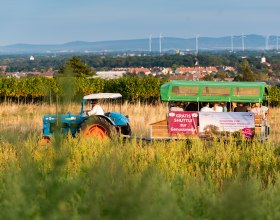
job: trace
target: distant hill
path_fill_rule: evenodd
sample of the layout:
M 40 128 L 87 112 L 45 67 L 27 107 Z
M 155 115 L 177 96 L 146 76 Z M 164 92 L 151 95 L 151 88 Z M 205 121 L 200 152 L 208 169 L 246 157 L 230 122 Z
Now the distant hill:
M 82 53 L 105 52 L 118 52 L 139 51 L 148 52 L 149 48 L 149 41 L 148 38 L 146 39 L 120 40 L 92 42 L 78 41 L 71 42 L 63 44 L 44 45 L 22 44 L 17 44 L 0 47 L 0 54 L 10 54 L 45 53 Z M 243 50 L 242 40 L 242 36 L 227 36 L 223 37 L 198 37 L 198 46 L 199 50 L 207 51 L 216 50 L 231 50 L 232 42 L 234 50 Z M 163 52 L 175 50 L 187 51 L 194 51 L 196 48 L 196 39 L 192 38 L 184 39 L 185 38 L 164 37 L 162 40 L 162 50 Z M 246 50 L 263 50 L 265 47 L 265 37 L 263 36 L 251 34 L 244 37 L 244 46 Z M 268 49 L 276 49 L 277 36 L 270 36 L 268 42 Z M 159 38 L 152 38 L 152 52 L 159 52 Z

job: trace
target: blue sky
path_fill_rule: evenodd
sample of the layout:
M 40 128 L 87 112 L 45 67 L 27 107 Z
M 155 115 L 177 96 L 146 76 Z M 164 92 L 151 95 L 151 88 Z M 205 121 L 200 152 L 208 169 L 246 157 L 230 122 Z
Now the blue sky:
M 147 38 L 150 34 L 154 37 L 158 37 L 161 32 L 163 36 L 189 38 L 194 37 L 197 33 L 201 36 L 212 36 L 216 37 L 220 36 L 248 34 L 275 35 L 280 35 L 279 25 L 280 17 L 280 0 L 136 0 L 19 0 L 0 0 L 0 46 L 18 43 L 45 44 L 56 44 L 79 40 L 84 41 L 99 41 L 129 39 Z

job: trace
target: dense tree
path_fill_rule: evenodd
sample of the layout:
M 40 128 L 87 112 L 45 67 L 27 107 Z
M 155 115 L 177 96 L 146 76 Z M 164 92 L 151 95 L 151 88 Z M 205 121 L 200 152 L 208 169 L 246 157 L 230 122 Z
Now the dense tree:
M 256 79 L 256 77 L 252 71 L 249 63 L 248 60 L 244 59 L 242 63 L 238 66 L 238 71 L 240 75 L 240 76 L 234 79 L 237 81 L 255 81 Z
M 276 106 L 280 104 L 280 87 L 276 86 L 272 86 L 269 90 L 269 92 L 270 102 L 272 106 Z
M 220 80 L 224 81 L 226 77 L 227 78 L 228 77 L 227 73 L 223 71 L 221 72 L 219 72 L 215 74 L 214 78 L 220 79 Z
M 66 65 L 59 70 L 59 75 L 62 76 L 69 76 L 70 72 L 71 74 L 71 76 L 78 77 L 86 77 L 94 75 L 95 71 L 91 68 L 79 58 L 77 57 L 72 57 L 66 64 Z
M 202 80 L 207 81 L 213 81 L 214 78 L 212 74 L 209 74 L 205 75 L 202 79 Z

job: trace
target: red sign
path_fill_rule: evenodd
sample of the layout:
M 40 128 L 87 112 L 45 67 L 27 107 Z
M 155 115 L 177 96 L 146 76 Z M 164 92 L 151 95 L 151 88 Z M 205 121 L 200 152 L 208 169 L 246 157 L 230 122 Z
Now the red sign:
M 198 132 L 197 124 L 198 120 L 198 112 L 193 112 L 175 111 L 170 111 L 168 114 L 168 129 L 170 134 L 197 134 Z
M 242 129 L 242 133 L 245 137 L 245 138 L 249 139 L 253 138 L 254 134 L 252 128 L 244 128 Z

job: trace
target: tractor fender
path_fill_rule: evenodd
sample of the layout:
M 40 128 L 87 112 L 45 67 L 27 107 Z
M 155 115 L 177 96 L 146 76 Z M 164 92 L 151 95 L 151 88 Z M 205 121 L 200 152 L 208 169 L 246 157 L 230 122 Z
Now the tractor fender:
M 116 124 L 110 119 L 112 118 L 107 117 L 109 116 L 103 115 L 95 115 L 95 117 L 104 118 L 107 122 L 116 127 Z
M 104 116 L 108 116 L 113 122 L 116 126 L 121 126 L 119 127 L 125 126 L 129 123 L 129 119 L 128 116 L 123 115 L 122 113 L 116 112 L 108 112 L 104 114 L 106 115 Z

